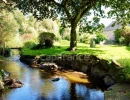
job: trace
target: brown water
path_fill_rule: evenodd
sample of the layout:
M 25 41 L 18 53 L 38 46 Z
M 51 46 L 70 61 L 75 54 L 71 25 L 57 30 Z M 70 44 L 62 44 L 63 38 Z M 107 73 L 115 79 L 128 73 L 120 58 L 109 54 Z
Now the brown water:
M 12 77 L 13 77 L 19 80 L 24 83 L 24 86 L 20 88 L 9 90 L 8 90 L 2 94 L 4 95 L 2 96 L 3 100 L 104 100 L 104 94 L 102 91 L 94 89 L 91 89 L 85 85 L 76 83 L 72 83 L 68 80 L 63 77 L 42 72 L 37 69 L 32 69 L 30 68 L 26 65 L 19 61 L 19 56 L 17 55 L 13 55 L 6 61 L 0 62 L 0 69 L 4 69 L 7 71 L 12 73 Z M 52 80 L 52 76 L 55 77 L 59 77 L 60 79 L 61 80 L 54 82 L 50 80 Z

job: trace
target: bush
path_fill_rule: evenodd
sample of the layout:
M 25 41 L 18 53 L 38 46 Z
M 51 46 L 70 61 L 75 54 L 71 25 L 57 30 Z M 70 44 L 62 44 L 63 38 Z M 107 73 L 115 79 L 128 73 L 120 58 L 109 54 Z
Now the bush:
M 62 35 L 62 39 L 64 40 L 68 40 L 69 42 L 70 38 L 70 33 L 71 29 L 69 28 L 66 28 L 62 29 L 60 34 Z
M 125 28 L 121 30 L 121 34 L 125 39 L 125 44 L 128 46 L 130 43 L 130 27 L 126 26 L 128 27 L 125 27 Z
M 5 48 L 3 52 L 3 48 L 1 46 L 0 48 L 0 55 L 5 57 L 9 57 L 10 56 L 10 52 L 11 52 L 10 48 Z
M 52 47 L 53 46 L 53 42 L 55 39 L 55 35 L 53 33 L 47 32 L 42 32 L 39 36 L 39 44 L 44 45 L 46 47 Z
M 32 48 L 37 45 L 32 41 L 28 41 L 24 43 L 24 48 Z
M 90 41 L 90 34 L 84 33 L 82 34 L 81 34 L 80 38 L 80 42 L 83 43 L 89 43 Z
M 107 40 L 107 38 L 105 34 L 101 33 L 97 33 L 96 36 L 95 40 L 96 44 L 100 43 L 100 41 Z
M 120 43 L 120 40 L 119 40 L 121 37 L 121 31 L 123 30 L 120 29 L 118 29 L 114 31 L 115 38 L 115 42 Z
M 126 43 L 125 42 L 125 39 L 122 35 L 119 39 L 119 43 L 122 44 Z

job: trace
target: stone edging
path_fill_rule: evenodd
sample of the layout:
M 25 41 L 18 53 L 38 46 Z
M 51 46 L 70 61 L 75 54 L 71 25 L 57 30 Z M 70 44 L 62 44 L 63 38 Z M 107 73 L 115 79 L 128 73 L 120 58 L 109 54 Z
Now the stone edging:
M 32 67 L 37 67 L 41 66 L 41 64 L 49 62 L 54 63 L 59 66 L 58 67 L 58 68 L 69 69 L 75 70 L 78 71 L 83 72 L 90 75 L 95 78 L 101 79 L 101 81 L 103 81 L 105 85 L 109 87 L 110 86 L 116 83 L 123 82 L 125 80 L 125 76 L 123 71 L 123 67 L 120 66 L 117 62 L 113 61 L 109 61 L 104 59 L 100 59 L 97 57 L 93 55 L 75 55 L 71 54 L 71 55 L 48 56 L 35 56 L 25 55 L 21 55 L 20 60 L 25 63 L 31 66 Z

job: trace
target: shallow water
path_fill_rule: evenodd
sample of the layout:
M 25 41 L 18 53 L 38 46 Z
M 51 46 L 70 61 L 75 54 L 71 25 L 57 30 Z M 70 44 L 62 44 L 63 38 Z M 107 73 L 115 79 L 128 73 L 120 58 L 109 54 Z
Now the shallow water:
M 70 81 L 63 77 L 49 73 L 44 73 L 37 69 L 34 69 L 30 68 L 26 65 L 19 61 L 19 56 L 17 55 L 13 55 L 6 61 L 0 62 L 0 69 L 4 69 L 7 71 L 12 73 L 11 76 L 19 80 L 24 83 L 23 87 L 15 89 L 7 90 L 8 91 L 4 92 L 3 97 L 2 95 L 3 100 L 104 100 L 104 94 L 102 91 L 95 89 L 91 89 L 85 85 L 77 83 L 71 83 Z M 52 77 L 58 77 L 61 79 L 58 81 L 54 82 L 52 81 Z

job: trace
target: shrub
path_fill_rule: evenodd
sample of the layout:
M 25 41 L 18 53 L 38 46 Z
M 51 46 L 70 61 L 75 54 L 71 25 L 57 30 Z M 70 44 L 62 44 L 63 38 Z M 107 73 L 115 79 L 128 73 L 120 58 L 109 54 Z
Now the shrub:
M 70 30 L 72 29 L 68 28 L 64 28 L 61 32 L 63 33 L 59 33 L 62 35 L 62 39 L 64 40 L 68 40 L 69 42 L 70 38 Z
M 5 57 L 9 57 L 10 56 L 10 52 L 11 52 L 10 48 L 5 48 L 4 47 L 4 52 L 2 47 L 1 46 L 0 49 L 0 55 Z
M 120 43 L 120 40 L 119 40 L 121 37 L 121 29 L 118 29 L 114 31 L 115 38 L 115 42 Z
M 121 34 L 125 39 L 125 44 L 128 45 L 130 44 L 130 27 L 126 26 L 128 27 L 125 27 L 125 28 L 121 30 Z
M 96 44 L 100 43 L 100 41 L 107 40 L 107 38 L 105 34 L 101 33 L 97 33 L 96 36 L 95 40 Z
M 125 38 L 122 36 L 118 39 L 120 44 L 124 44 L 125 42 Z
M 53 46 L 53 42 L 55 39 L 55 35 L 53 33 L 47 32 L 42 32 L 39 36 L 39 44 L 44 45 L 46 47 L 52 47 Z
M 37 45 L 32 41 L 28 41 L 24 43 L 24 48 L 32 48 Z
M 89 43 L 90 41 L 90 34 L 84 33 L 82 34 L 81 34 L 80 38 L 80 42 L 83 43 Z

